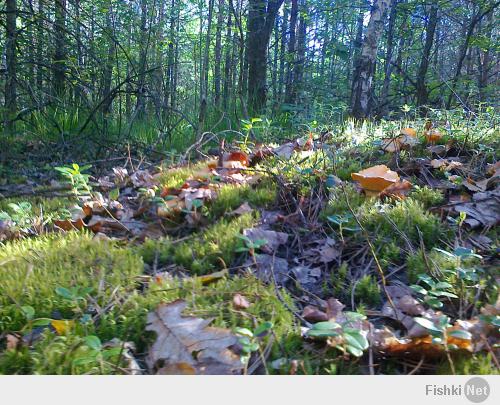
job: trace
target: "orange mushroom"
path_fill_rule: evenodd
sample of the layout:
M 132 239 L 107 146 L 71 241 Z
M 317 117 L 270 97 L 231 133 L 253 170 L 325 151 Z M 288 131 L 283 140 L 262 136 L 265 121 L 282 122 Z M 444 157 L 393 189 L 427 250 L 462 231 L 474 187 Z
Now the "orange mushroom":
M 361 171 L 357 173 L 352 173 L 351 176 L 353 180 L 358 181 L 363 189 L 370 191 L 374 191 L 379 192 L 383 190 L 387 187 L 395 183 L 399 180 L 399 175 L 395 172 L 390 170 L 387 166 L 383 165 L 377 165 Z

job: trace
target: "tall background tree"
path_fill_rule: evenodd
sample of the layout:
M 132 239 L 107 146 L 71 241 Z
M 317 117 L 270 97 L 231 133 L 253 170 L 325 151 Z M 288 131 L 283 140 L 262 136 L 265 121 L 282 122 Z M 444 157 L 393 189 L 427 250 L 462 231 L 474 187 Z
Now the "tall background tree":
M 98 141 L 101 137 L 118 142 L 132 138 L 144 143 L 188 144 L 204 132 L 239 128 L 242 120 L 265 115 L 289 126 L 313 120 L 320 115 L 348 112 L 357 118 L 395 115 L 403 104 L 426 107 L 419 110 L 425 115 L 429 108 L 457 107 L 476 111 L 482 103 L 495 104 L 499 79 L 499 2 L 491 0 L 334 0 L 6 0 L 0 7 L 1 18 L 0 48 L 2 52 L 0 71 L 1 131 L 14 136 L 22 134 L 44 134 L 54 142 L 71 137 Z

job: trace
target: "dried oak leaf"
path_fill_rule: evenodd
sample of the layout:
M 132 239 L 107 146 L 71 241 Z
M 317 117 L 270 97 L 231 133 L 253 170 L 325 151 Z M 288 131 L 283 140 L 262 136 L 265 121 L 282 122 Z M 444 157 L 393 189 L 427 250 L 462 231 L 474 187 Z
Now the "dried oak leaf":
M 453 206 L 453 210 L 458 213 L 463 212 L 466 214 L 466 218 L 464 222 L 472 228 L 476 228 L 481 226 L 486 227 L 495 226 L 500 223 L 500 186 L 493 190 L 484 192 L 480 192 L 473 194 L 472 201 Z
M 399 181 L 399 175 L 395 172 L 390 170 L 387 166 L 383 165 L 378 165 L 366 169 L 359 172 L 351 174 L 352 179 L 359 182 L 362 188 L 369 191 L 375 191 L 379 192 L 383 190 L 389 186 Z
M 237 374 L 241 373 L 243 365 L 239 357 L 231 350 L 231 346 L 237 344 L 238 340 L 228 329 L 209 327 L 211 319 L 206 320 L 198 318 L 181 316 L 187 304 L 182 300 L 177 300 L 173 302 L 160 304 L 154 311 L 148 313 L 146 331 L 154 331 L 157 335 L 156 341 L 150 349 L 146 360 L 149 370 L 157 374 L 203 374 L 220 375 Z
M 286 243 L 288 239 L 288 234 L 282 232 L 278 232 L 271 230 L 264 229 L 263 227 L 253 228 L 245 229 L 243 232 L 244 235 L 253 242 L 261 241 L 265 241 L 265 244 L 261 248 L 261 250 L 267 253 L 272 253 L 281 245 Z

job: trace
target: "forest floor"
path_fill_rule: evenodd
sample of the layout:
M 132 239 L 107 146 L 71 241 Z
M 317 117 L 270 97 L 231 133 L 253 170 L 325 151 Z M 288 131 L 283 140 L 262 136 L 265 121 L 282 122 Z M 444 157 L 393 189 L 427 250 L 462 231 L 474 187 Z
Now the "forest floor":
M 225 144 L 210 157 L 202 140 L 176 162 L 154 161 L 132 152 L 88 165 L 68 164 L 54 167 L 47 147 L 32 143 L 0 166 L 0 374 L 495 374 L 499 373 L 499 297 L 498 225 L 500 221 L 499 131 L 483 120 L 450 121 L 405 121 L 356 127 L 350 123 L 271 144 L 254 143 L 249 136 Z

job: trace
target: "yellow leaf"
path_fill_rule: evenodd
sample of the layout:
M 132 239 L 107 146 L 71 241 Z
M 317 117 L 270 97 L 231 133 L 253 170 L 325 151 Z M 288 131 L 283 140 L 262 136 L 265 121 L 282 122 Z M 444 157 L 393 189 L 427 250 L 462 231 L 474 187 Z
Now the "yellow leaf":
M 52 320 L 51 322 L 51 326 L 56 330 L 57 334 L 61 335 L 65 334 L 74 327 L 75 323 L 73 320 Z

